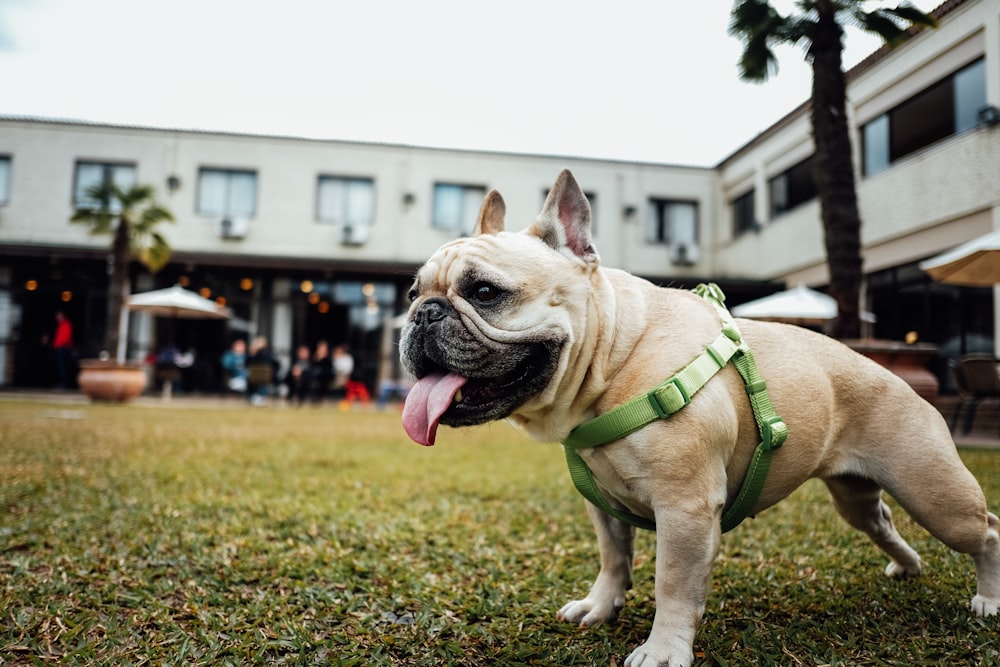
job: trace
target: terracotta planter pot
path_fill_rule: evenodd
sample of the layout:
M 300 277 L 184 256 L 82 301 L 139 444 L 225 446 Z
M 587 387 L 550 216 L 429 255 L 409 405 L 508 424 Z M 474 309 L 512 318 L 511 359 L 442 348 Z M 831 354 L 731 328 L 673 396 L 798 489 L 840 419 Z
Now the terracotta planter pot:
M 904 380 L 922 397 L 932 403 L 938 399 L 939 383 L 936 377 L 925 365 L 937 355 L 938 348 L 934 345 L 923 343 L 909 344 L 897 341 L 876 339 L 843 340 L 849 347 L 882 365 Z
M 85 359 L 80 361 L 80 371 L 78 377 L 78 383 L 82 392 L 92 400 L 111 402 L 127 402 L 141 394 L 147 384 L 147 373 L 141 365 L 130 364 L 120 365 L 113 361 L 106 361 L 95 359 Z

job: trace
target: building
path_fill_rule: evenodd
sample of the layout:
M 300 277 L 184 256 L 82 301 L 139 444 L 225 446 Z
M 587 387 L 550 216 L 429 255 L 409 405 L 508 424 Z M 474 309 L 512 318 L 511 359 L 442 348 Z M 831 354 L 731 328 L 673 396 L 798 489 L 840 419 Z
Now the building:
M 91 237 L 68 221 L 90 185 L 102 181 L 152 184 L 177 221 L 163 230 L 174 250 L 170 264 L 156 276 L 132 266 L 133 292 L 179 283 L 230 306 L 235 317 L 227 322 L 155 319 L 132 314 L 128 356 L 141 358 L 169 342 L 194 351 L 197 362 L 186 379 L 189 390 L 220 390 L 219 358 L 233 336 L 266 335 L 286 365 L 295 346 L 325 340 L 350 344 L 361 376 L 370 387 L 398 372 L 392 345 L 395 316 L 402 312 L 413 271 L 443 242 L 469 232 L 485 191 L 497 187 L 508 202 L 508 226 L 521 229 L 533 219 L 558 171 L 568 166 L 588 193 L 594 211 L 595 241 L 605 262 L 661 283 L 687 287 L 708 278 L 721 283 L 734 304 L 799 282 L 822 288 L 827 279 L 818 206 L 808 169 L 812 148 L 806 104 L 788 114 L 714 168 L 481 152 L 101 124 L 0 116 L 0 384 L 26 387 L 48 381 L 39 371 L 56 309 L 65 311 L 75 323 L 77 345 L 82 356 L 97 356 L 103 339 L 108 239 Z M 849 72 L 849 96 L 863 228 L 867 308 L 877 314 L 874 335 L 898 339 L 913 331 L 923 340 L 949 345 L 964 332 L 989 341 L 997 330 L 994 290 L 946 287 L 932 282 L 916 267 L 919 261 L 1000 226 L 1000 129 L 995 128 L 1000 97 L 1000 16 L 991 0 L 952 0 L 939 7 L 940 29 L 920 33 L 895 50 L 878 52 Z

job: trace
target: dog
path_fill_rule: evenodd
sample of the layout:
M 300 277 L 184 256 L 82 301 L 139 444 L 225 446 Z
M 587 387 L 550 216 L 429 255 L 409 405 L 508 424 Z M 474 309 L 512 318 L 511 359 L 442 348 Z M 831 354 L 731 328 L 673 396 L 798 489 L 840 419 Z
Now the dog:
M 659 287 L 622 271 L 602 267 L 591 238 L 589 203 L 570 171 L 561 172 L 537 217 L 522 233 L 504 232 L 505 203 L 495 190 L 486 195 L 472 236 L 445 243 L 418 271 L 409 296 L 411 303 L 399 346 L 403 366 L 416 380 L 403 408 L 403 425 L 411 438 L 423 445 L 433 445 L 438 425 L 467 426 L 506 418 L 539 441 L 563 442 L 576 427 L 660 385 L 704 351 L 724 326 L 718 309 L 690 291 Z M 921 559 L 896 531 L 881 492 L 889 492 L 909 515 L 950 548 L 972 556 L 978 582 L 971 609 L 979 616 L 996 615 L 1000 601 L 1000 521 L 988 508 L 979 484 L 961 462 L 942 415 L 893 373 L 827 336 L 791 325 L 738 319 L 734 323 L 754 355 L 772 401 L 787 427 L 787 440 L 773 454 L 765 484 L 749 512 L 754 515 L 779 502 L 809 478 L 823 479 L 842 518 L 867 534 L 891 558 L 886 575 L 907 578 L 920 573 Z M 720 545 L 720 517 L 739 491 L 761 436 L 741 374 L 728 362 L 679 411 L 612 442 L 578 451 L 610 506 L 656 523 L 655 615 L 649 637 L 625 660 L 626 667 L 691 666 L 695 634 L 704 612 L 712 567 Z M 600 570 L 587 596 L 562 606 L 557 617 L 586 627 L 615 620 L 632 583 L 634 527 L 587 503 L 600 551 Z

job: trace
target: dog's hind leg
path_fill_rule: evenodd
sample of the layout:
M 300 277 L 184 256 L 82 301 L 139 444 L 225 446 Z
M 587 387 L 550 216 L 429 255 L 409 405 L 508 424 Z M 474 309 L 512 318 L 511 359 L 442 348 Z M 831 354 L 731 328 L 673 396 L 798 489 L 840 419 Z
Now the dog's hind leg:
M 836 509 L 848 524 L 866 533 L 879 548 L 889 555 L 892 560 L 884 572 L 888 575 L 895 577 L 910 577 L 920 574 L 921 564 L 919 556 L 898 533 L 893 523 L 890 509 L 882 499 L 882 489 L 878 484 L 870 480 L 853 476 L 838 476 L 824 479 L 833 498 Z
M 933 447 L 917 447 L 920 463 L 908 466 L 904 477 L 898 470 L 890 470 L 883 481 L 886 490 L 914 520 L 951 549 L 971 556 L 975 564 L 977 579 L 977 592 L 972 601 L 972 610 L 979 616 L 996 615 L 1000 606 L 1000 522 L 995 514 L 990 513 L 982 490 L 975 478 L 964 465 L 954 448 Z M 942 429 L 943 433 L 932 434 L 943 438 L 948 436 L 947 432 Z

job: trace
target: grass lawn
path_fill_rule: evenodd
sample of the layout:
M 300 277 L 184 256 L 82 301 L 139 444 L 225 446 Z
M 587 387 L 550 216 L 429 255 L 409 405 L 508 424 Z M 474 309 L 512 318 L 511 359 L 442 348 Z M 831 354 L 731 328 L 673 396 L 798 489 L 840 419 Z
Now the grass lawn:
M 567 600 L 584 595 L 597 569 L 596 545 L 580 499 L 572 487 L 559 447 L 530 442 L 502 423 L 470 430 L 441 430 L 437 447 L 422 448 L 407 441 L 396 413 L 346 413 L 327 409 L 159 408 L 136 406 L 73 406 L 1 401 L 0 423 L 0 665 L 72 664 L 618 665 L 648 633 L 653 616 L 653 536 L 639 536 L 635 587 L 617 624 L 585 630 L 554 620 L 554 612 Z M 1000 665 L 1000 620 L 974 618 L 967 607 L 975 589 L 971 559 L 951 553 L 897 510 L 899 530 L 923 556 L 926 574 L 912 581 L 883 578 L 884 556 L 836 517 L 821 484 L 812 482 L 782 504 L 724 536 L 708 609 L 694 647 L 701 665 Z M 1000 511 L 1000 451 L 962 450 L 962 457 L 985 486 L 993 512 Z

